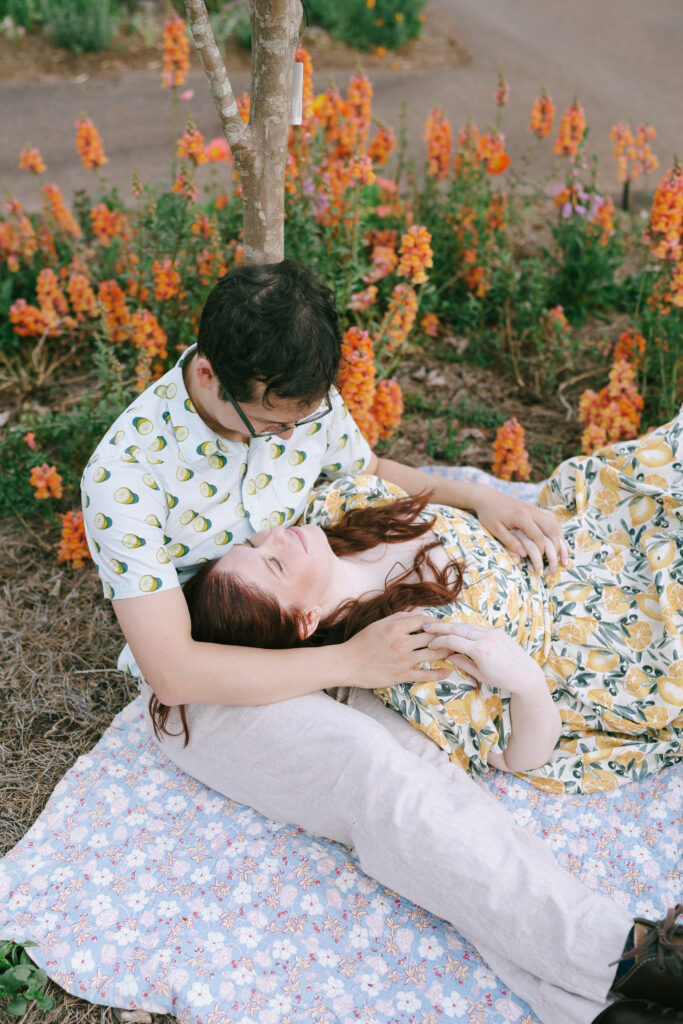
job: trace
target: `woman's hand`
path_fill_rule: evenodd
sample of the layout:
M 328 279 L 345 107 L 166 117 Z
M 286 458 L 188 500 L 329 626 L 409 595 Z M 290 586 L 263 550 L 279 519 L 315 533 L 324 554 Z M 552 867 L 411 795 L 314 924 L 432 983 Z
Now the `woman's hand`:
M 559 522 L 551 512 L 486 487 L 477 492 L 476 511 L 479 521 L 513 553 L 521 558 L 528 556 L 537 572 L 542 572 L 544 555 L 551 571 L 556 573 L 559 561 L 563 566 L 569 563 L 570 551 Z
M 427 670 L 416 667 L 421 663 L 439 660 L 437 656 L 427 648 L 431 639 L 423 630 L 424 625 L 435 621 L 421 612 L 397 612 L 369 625 L 337 649 L 346 661 L 347 685 L 370 689 L 408 682 L 428 682 L 441 680 L 448 677 L 449 669 Z
M 432 620 L 424 627 L 425 632 L 434 636 L 430 646 L 430 655 L 448 659 L 453 665 L 472 676 L 478 681 L 513 694 L 526 693 L 542 684 L 543 688 L 548 689 L 542 670 L 526 651 L 502 629 L 483 627 L 466 623 Z
M 488 762 L 494 767 L 514 772 L 529 771 L 546 763 L 551 759 L 561 731 L 561 718 L 548 688 L 544 673 L 522 647 L 502 630 L 462 623 L 437 621 L 425 627 L 426 631 L 436 635 L 433 648 L 444 646 L 454 652 L 448 657 L 452 663 L 479 681 L 506 691 L 510 693 L 510 735 L 503 755 L 491 752 Z

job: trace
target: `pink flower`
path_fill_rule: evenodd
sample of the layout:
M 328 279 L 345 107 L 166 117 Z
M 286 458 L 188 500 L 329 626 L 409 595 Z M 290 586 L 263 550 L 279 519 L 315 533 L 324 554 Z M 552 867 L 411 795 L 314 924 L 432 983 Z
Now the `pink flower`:
M 216 137 L 208 142 L 205 146 L 204 150 L 204 154 L 208 162 L 222 162 L 230 159 L 230 149 L 226 139 L 223 137 Z
M 180 101 L 188 101 L 192 99 L 194 95 L 194 90 L 188 89 L 180 93 L 178 97 Z

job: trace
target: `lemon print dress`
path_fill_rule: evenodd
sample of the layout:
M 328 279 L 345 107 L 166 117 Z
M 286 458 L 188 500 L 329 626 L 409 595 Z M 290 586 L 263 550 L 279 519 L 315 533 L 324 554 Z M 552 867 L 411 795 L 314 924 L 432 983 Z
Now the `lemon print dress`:
M 576 457 L 561 464 L 543 488 L 538 502 L 559 517 L 572 553 L 570 564 L 555 574 L 536 575 L 527 559 L 518 565 L 472 515 L 445 506 L 429 505 L 423 514 L 433 517 L 432 528 L 450 555 L 464 563 L 464 586 L 456 603 L 429 609 L 437 618 L 503 628 L 541 665 L 562 721 L 561 737 L 549 764 L 519 775 L 540 789 L 555 792 L 605 791 L 640 778 L 681 759 L 683 736 L 683 410 L 673 422 L 637 440 L 602 448 L 589 457 Z M 375 691 L 385 703 L 399 711 L 473 775 L 486 773 L 489 751 L 504 751 L 510 735 L 509 698 L 504 691 L 478 684 L 456 668 L 444 682 L 400 685 Z M 325 485 L 312 495 L 305 518 L 321 525 L 337 521 L 348 508 L 393 501 L 402 491 L 376 478 L 365 476 Z

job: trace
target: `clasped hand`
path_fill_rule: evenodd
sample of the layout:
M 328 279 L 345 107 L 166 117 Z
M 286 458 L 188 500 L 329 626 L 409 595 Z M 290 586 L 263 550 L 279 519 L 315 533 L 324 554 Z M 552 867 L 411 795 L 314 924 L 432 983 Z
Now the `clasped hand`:
M 371 689 L 408 682 L 433 682 L 445 679 L 451 671 L 447 668 L 429 669 L 417 667 L 421 663 L 445 660 L 482 682 L 512 694 L 525 693 L 538 684 L 543 671 L 518 643 L 501 629 L 477 626 L 465 623 L 439 621 L 421 612 L 399 612 L 371 624 L 343 645 L 348 685 Z
M 570 551 L 559 522 L 551 512 L 488 488 L 483 488 L 477 497 L 476 512 L 480 523 L 503 543 L 511 553 L 521 558 L 528 556 L 537 572 L 543 572 L 543 557 L 547 559 L 549 568 L 553 573 L 557 571 L 559 561 L 563 566 L 569 563 Z
M 512 638 L 503 629 L 450 621 L 433 620 L 424 627 L 425 633 L 433 635 L 429 651 L 430 659 L 435 657 L 448 659 L 452 665 L 467 673 L 480 682 L 503 690 L 511 694 L 524 694 L 537 685 L 543 672 L 530 655 Z

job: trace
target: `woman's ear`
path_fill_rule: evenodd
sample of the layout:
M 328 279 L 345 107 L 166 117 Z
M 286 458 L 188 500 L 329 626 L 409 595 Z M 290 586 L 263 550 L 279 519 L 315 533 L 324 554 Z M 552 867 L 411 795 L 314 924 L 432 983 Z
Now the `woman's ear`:
M 302 615 L 303 621 L 300 630 L 300 639 L 307 639 L 314 633 L 318 626 L 321 616 L 321 610 L 318 606 L 306 610 L 302 610 Z

